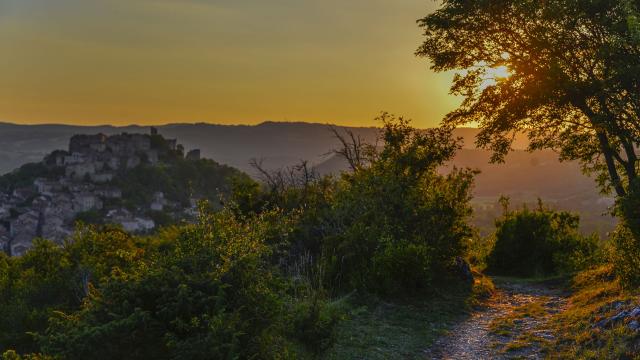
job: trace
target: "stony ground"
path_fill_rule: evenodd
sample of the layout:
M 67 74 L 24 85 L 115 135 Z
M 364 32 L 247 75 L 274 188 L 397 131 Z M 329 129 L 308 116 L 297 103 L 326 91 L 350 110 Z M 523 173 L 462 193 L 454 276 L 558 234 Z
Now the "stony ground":
M 468 318 L 452 328 L 448 334 L 437 340 L 433 346 L 424 352 L 427 359 L 450 359 L 454 360 L 474 359 L 542 359 L 545 355 L 543 350 L 545 342 L 553 340 L 553 335 L 548 329 L 548 320 L 550 315 L 563 310 L 566 305 L 566 298 L 560 287 L 549 283 L 536 283 L 502 279 L 496 279 L 497 292 L 482 308 L 471 314 Z

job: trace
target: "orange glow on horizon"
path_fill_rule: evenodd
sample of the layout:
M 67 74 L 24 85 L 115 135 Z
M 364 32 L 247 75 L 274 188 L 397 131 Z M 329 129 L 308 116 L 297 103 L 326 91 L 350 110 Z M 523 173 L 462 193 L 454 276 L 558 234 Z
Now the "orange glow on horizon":
M 91 1 L 59 0 L 54 5 L 44 1 L 5 0 L 1 2 L 0 41 L 0 121 L 20 123 L 110 124 L 114 125 L 180 123 L 256 124 L 265 121 L 302 121 L 357 126 L 376 126 L 375 117 L 383 110 L 412 119 L 415 126 L 423 128 L 436 126 L 445 115 L 459 105 L 460 99 L 448 94 L 453 74 L 431 72 L 427 61 L 413 56 L 422 41 L 421 31 L 414 20 L 437 8 L 437 3 L 426 5 L 423 0 L 403 0 L 391 3 L 385 0 L 343 0 L 266 2 L 259 0 L 235 1 Z

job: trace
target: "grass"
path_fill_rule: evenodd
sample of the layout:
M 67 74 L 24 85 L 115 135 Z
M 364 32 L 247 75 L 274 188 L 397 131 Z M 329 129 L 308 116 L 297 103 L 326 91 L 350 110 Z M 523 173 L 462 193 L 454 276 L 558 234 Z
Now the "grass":
M 532 303 L 525 304 L 516 308 L 506 316 L 494 319 L 489 325 L 490 331 L 498 335 L 506 336 L 510 336 L 518 321 L 525 318 L 541 318 L 545 316 L 547 312 L 542 304 L 538 302 L 534 302 Z
M 564 275 L 553 275 L 551 276 L 525 277 L 497 276 L 492 276 L 493 282 L 498 286 L 504 284 L 521 284 L 525 285 L 538 284 L 566 284 L 571 279 Z
M 623 309 L 633 306 L 637 306 L 638 290 L 630 291 L 623 290 L 613 275 L 611 266 L 604 266 L 599 268 L 583 272 L 575 276 L 572 286 L 574 292 L 569 299 L 569 305 L 567 310 L 553 316 L 551 323 L 556 334 L 556 340 L 548 346 L 550 358 L 555 359 L 573 358 L 578 359 L 640 359 L 640 336 L 628 329 L 624 323 L 620 323 L 612 328 L 602 329 L 593 327 L 600 319 L 611 316 Z M 626 306 L 617 310 L 610 306 L 616 302 L 623 302 Z
M 448 329 L 455 323 L 467 315 L 469 310 L 481 303 L 483 297 L 490 295 L 494 289 L 490 279 L 476 273 L 475 283 L 472 290 L 450 289 L 428 299 L 416 299 L 400 302 L 389 302 L 373 297 L 350 299 L 351 309 L 347 320 L 341 322 L 336 331 L 336 342 L 325 354 L 324 359 L 366 359 L 371 360 L 397 358 L 412 359 L 424 358 L 424 351 L 439 337 L 446 334 Z
M 545 331 L 544 325 L 550 318 L 551 308 L 547 304 L 551 298 L 541 294 L 524 303 L 509 310 L 501 316 L 494 319 L 489 323 L 489 330 L 500 338 L 495 340 L 493 346 L 496 352 L 504 354 L 508 353 L 511 358 L 518 358 L 518 354 L 527 353 L 530 348 L 545 349 L 548 339 L 540 335 L 538 331 Z M 517 286 L 527 287 L 543 285 L 556 287 L 567 283 L 567 278 L 559 276 L 539 278 L 526 278 L 498 277 L 494 278 L 495 283 L 506 288 Z

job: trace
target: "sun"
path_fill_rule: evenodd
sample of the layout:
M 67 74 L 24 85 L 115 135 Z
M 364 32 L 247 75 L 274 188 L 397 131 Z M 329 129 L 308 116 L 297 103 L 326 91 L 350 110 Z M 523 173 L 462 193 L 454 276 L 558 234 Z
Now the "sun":
M 487 67 L 483 76 L 482 77 L 482 81 L 480 85 L 480 90 L 483 90 L 491 86 L 497 85 L 499 81 L 509 78 L 512 74 L 510 70 L 507 66 L 502 65 L 495 67 Z

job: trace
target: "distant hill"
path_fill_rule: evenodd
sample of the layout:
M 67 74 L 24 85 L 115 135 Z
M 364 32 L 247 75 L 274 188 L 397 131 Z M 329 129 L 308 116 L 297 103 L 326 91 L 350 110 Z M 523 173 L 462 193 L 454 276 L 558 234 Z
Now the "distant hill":
M 252 171 L 248 161 L 253 158 L 264 158 L 267 166 L 277 168 L 294 164 L 303 159 L 318 165 L 327 159 L 326 153 L 339 145 L 326 124 L 302 123 L 265 122 L 254 126 L 239 125 L 191 124 L 173 124 L 156 126 L 166 138 L 178 138 L 187 149 L 200 148 L 203 156 L 248 172 Z M 88 134 L 103 133 L 109 135 L 123 132 L 134 133 L 148 133 L 148 127 L 134 126 L 117 127 L 113 126 L 32 125 L 20 125 L 0 122 L 0 174 L 6 173 L 26 163 L 41 160 L 44 155 L 56 149 L 65 148 L 70 137 L 75 134 Z M 456 136 L 463 138 L 466 148 L 473 148 L 474 138 L 478 130 L 470 128 L 456 129 Z M 366 140 L 373 142 L 378 134 L 376 128 L 347 128 Z M 522 139 L 517 139 L 515 148 L 523 148 L 527 143 Z
M 326 124 L 322 124 L 266 122 L 255 126 L 240 126 L 204 124 L 171 124 L 157 127 L 160 133 L 168 138 L 178 138 L 186 149 L 197 148 L 201 149 L 203 157 L 214 159 L 221 163 L 230 165 L 245 171 L 252 171 L 249 162 L 252 158 L 264 158 L 267 166 L 275 168 L 291 165 L 303 159 L 318 163 L 325 160 L 324 154 L 338 145 Z M 148 133 L 148 127 L 132 126 L 119 127 L 109 126 L 30 125 L 19 125 L 0 122 L 0 174 L 6 173 L 28 162 L 40 161 L 44 155 L 56 149 L 65 148 L 70 137 L 75 134 L 88 134 L 103 133 L 109 135 L 123 132 L 134 133 Z M 368 140 L 374 141 L 377 132 L 374 128 L 350 128 Z
M 456 129 L 455 135 L 464 139 L 464 149 L 460 151 L 451 165 L 476 168 L 482 171 L 476 182 L 476 203 L 482 203 L 482 207 L 489 209 L 495 205 L 495 200 L 502 194 L 510 195 L 516 202 L 533 202 L 538 196 L 560 207 L 578 211 L 603 223 L 592 227 L 602 232 L 611 228 L 613 220 L 600 216 L 606 209 L 611 199 L 602 198 L 597 192 L 594 181 L 583 175 L 575 162 L 560 163 L 554 153 L 549 151 L 530 153 L 523 151 L 527 143 L 525 137 L 519 135 L 514 145 L 517 150 L 508 156 L 505 164 L 488 164 L 489 152 L 475 149 L 474 142 L 479 129 L 469 128 Z M 187 150 L 194 148 L 201 148 L 202 156 L 237 168 L 251 175 L 256 175 L 249 163 L 252 158 L 263 158 L 267 168 L 279 168 L 292 165 L 302 160 L 308 160 L 323 173 L 337 172 L 345 168 L 344 162 L 327 154 L 339 145 L 326 124 L 266 122 L 255 126 L 238 125 L 190 124 L 173 124 L 157 126 L 160 133 L 168 138 L 178 138 Z M 102 132 L 108 135 L 122 132 L 135 133 L 146 133 L 149 127 L 131 126 L 119 127 L 107 126 L 24 125 L 0 123 L 0 173 L 6 173 L 27 162 L 40 161 L 44 155 L 55 149 L 65 148 L 69 137 L 75 134 L 90 134 Z M 347 128 L 371 143 L 376 140 L 378 132 L 375 128 L 351 128 Z

